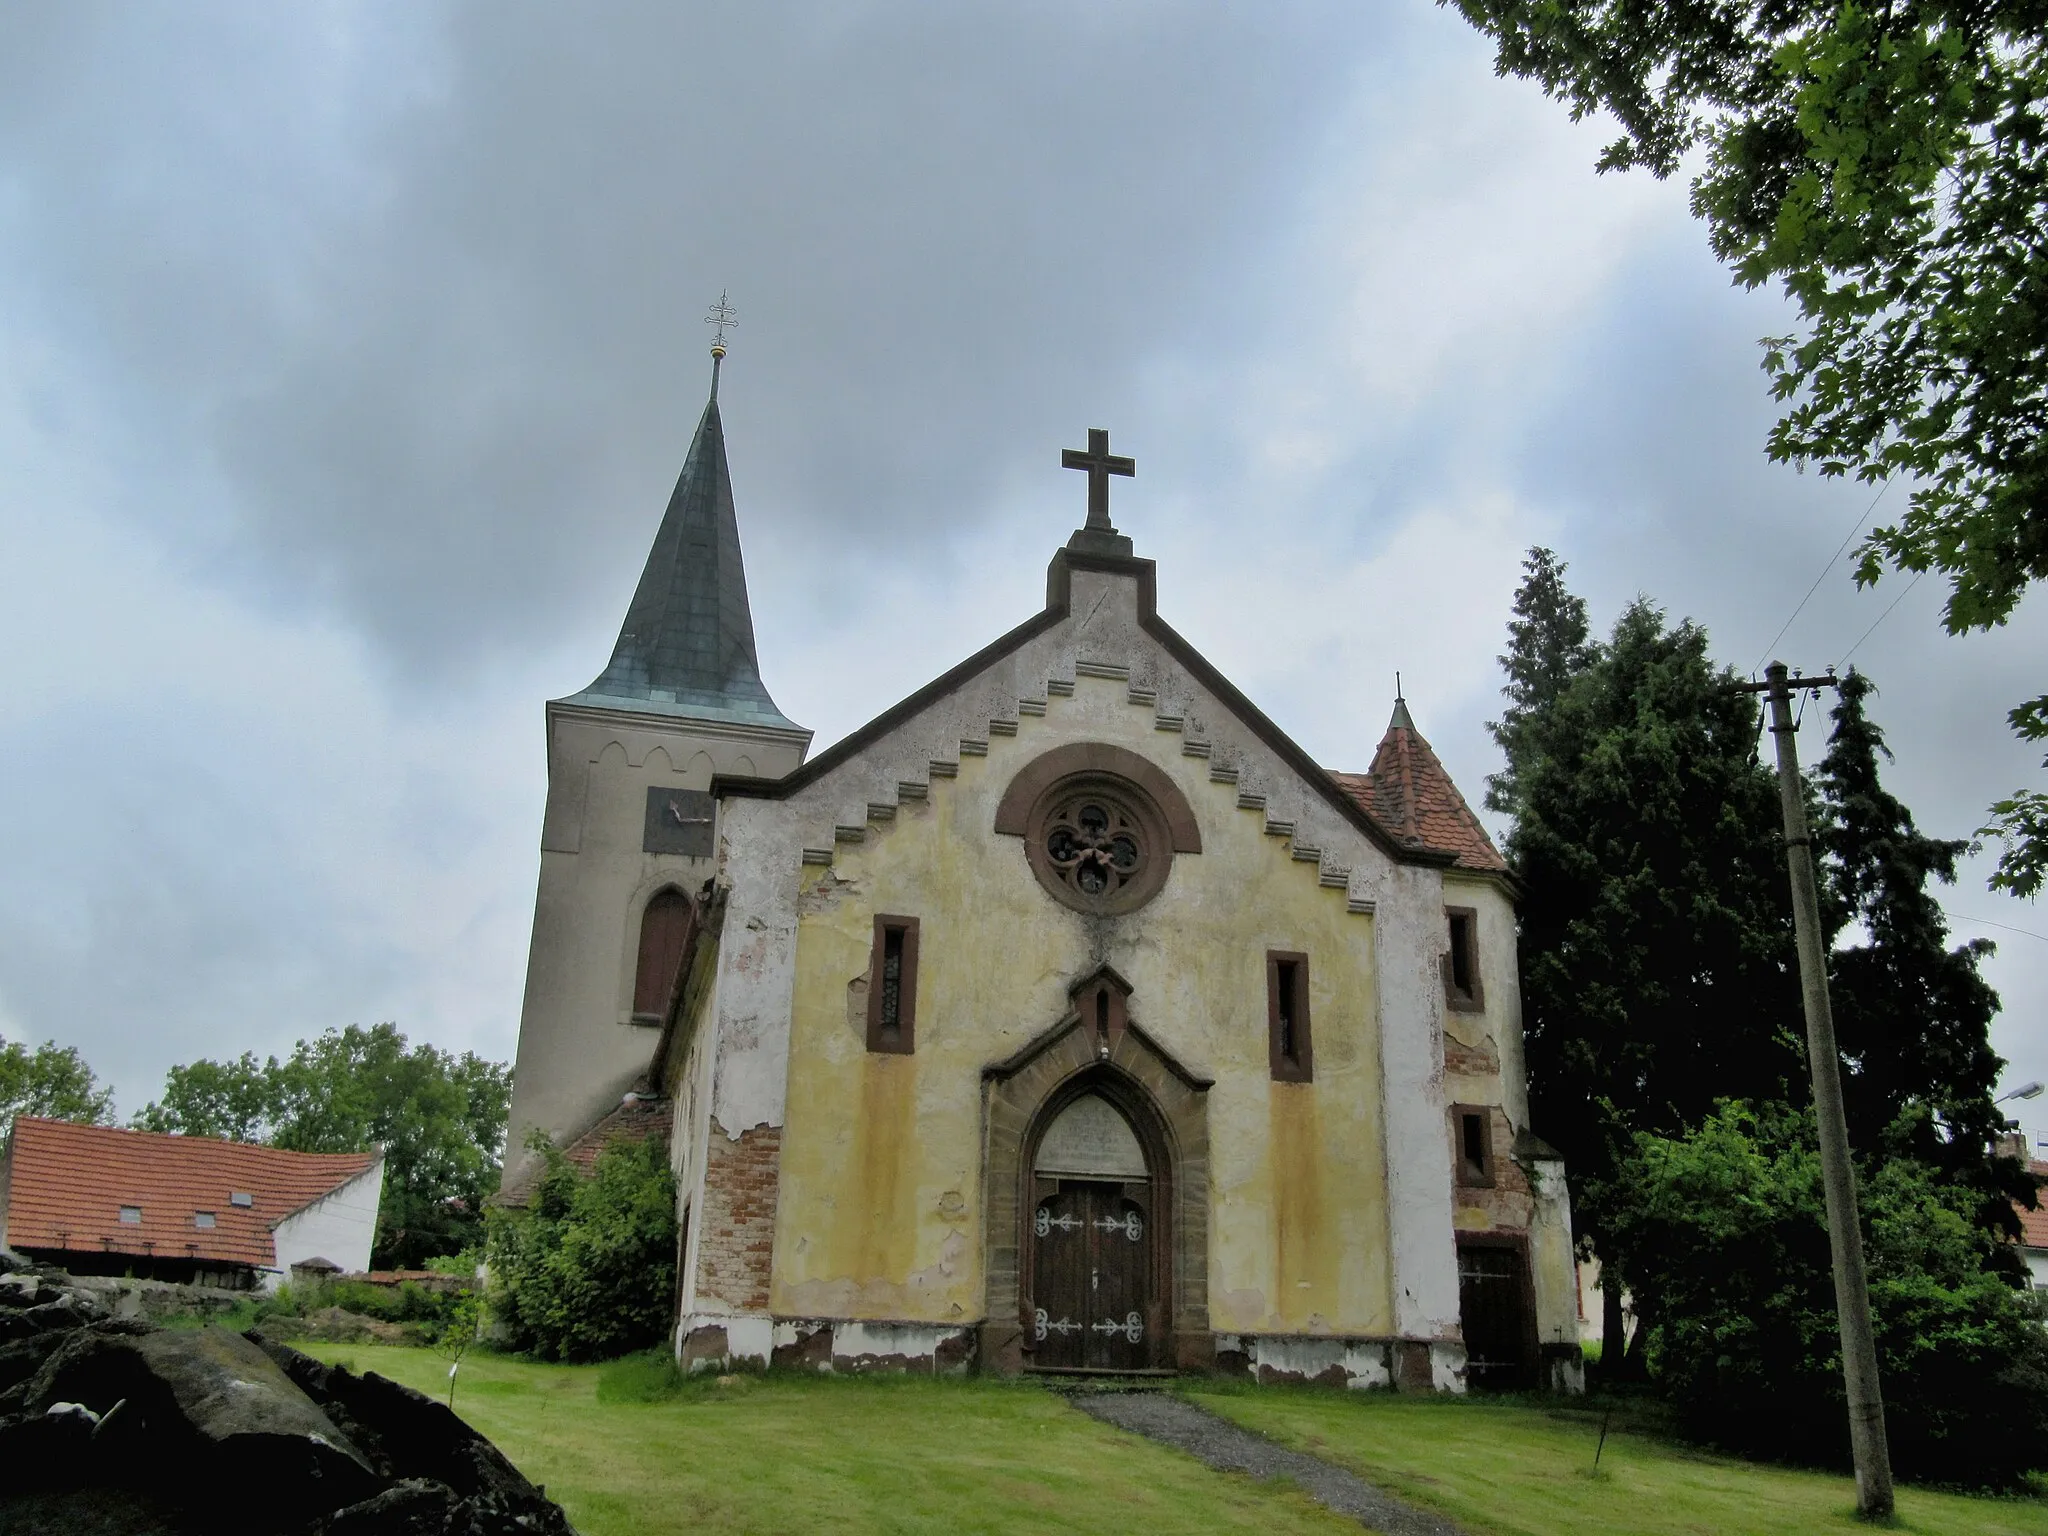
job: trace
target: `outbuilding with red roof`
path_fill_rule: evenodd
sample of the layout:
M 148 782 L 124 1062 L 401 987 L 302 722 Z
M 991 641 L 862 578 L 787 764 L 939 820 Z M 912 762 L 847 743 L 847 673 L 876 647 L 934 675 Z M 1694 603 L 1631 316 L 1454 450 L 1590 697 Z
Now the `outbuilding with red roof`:
M 296 1265 L 319 1257 L 348 1272 L 369 1269 L 384 1170 L 382 1149 L 351 1153 L 305 1153 L 271 1147 L 17 1116 L 9 1133 L 0 1174 L 0 1243 L 76 1274 L 119 1274 L 240 1289 L 273 1289 Z

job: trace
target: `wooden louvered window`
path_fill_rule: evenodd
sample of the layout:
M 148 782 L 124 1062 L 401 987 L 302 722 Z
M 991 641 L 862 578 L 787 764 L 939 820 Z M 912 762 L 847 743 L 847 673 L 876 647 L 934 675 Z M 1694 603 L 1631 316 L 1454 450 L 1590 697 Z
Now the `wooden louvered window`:
M 670 886 L 657 893 L 649 902 L 642 916 L 632 1011 L 636 1022 L 659 1024 L 665 1016 L 691 925 L 692 903 L 684 893 Z
M 875 918 L 868 997 L 867 1048 L 875 1052 L 905 1054 L 914 1052 L 919 938 L 918 918 L 878 914 Z

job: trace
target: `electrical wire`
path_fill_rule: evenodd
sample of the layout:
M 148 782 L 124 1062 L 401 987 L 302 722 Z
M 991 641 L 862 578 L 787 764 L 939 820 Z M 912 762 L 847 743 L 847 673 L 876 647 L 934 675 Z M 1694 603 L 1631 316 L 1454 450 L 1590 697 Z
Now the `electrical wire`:
M 1829 560 L 1772 641 L 1767 645 L 1762 656 L 1751 670 L 1752 680 L 1765 663 L 1838 561 L 1856 534 L 1870 518 L 1888 490 L 1891 482 L 1886 480 L 1876 495 L 1852 524 Z
M 1953 913 L 1945 911 L 1945 916 L 1953 923 L 1971 924 L 1995 928 L 2048 942 L 2048 935 L 1991 920 Z
M 1883 613 L 1869 627 L 1837 662 L 1833 664 L 1837 668 L 1846 666 L 1848 661 L 1870 636 L 1910 594 L 1925 575 L 1924 571 L 1915 574 L 1914 578 Z

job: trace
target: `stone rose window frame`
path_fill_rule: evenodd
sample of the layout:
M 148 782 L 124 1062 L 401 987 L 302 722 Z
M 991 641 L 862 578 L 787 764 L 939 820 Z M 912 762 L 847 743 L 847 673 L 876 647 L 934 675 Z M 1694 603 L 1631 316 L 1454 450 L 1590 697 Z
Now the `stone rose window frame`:
M 1134 911 L 1156 896 L 1169 877 L 1175 853 L 1201 853 L 1200 831 L 1186 797 L 1161 768 L 1135 752 L 1101 743 L 1077 743 L 1051 750 L 1025 766 L 1011 782 L 997 809 L 994 831 L 1023 838 L 1029 866 L 1046 891 L 1065 906 L 1091 916 L 1115 916 Z

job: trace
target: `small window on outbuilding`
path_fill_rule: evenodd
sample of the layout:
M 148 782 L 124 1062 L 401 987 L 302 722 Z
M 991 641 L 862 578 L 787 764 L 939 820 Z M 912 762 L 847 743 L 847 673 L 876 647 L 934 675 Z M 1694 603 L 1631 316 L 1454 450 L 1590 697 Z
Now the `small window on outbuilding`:
M 1468 907 L 1445 908 L 1449 932 L 1449 948 L 1444 960 L 1444 974 L 1447 1005 L 1455 1011 L 1475 1012 L 1483 1010 L 1484 1002 L 1479 960 L 1476 910 Z
M 879 914 L 874 919 L 874 934 L 869 974 L 867 1048 L 873 1052 L 907 1054 L 914 1052 L 920 920 L 915 917 Z
M 118 1219 L 121 1224 L 132 1225 L 140 1225 L 142 1221 L 142 1210 L 140 1206 L 124 1205 L 119 1207 Z
M 230 1202 L 232 1206 L 244 1208 L 252 1208 L 254 1203 L 253 1193 L 238 1191 L 231 1193 Z
M 194 1211 L 193 1222 L 195 1228 L 203 1230 L 212 1229 L 216 1226 L 216 1213 L 211 1211 Z
M 645 908 L 641 925 L 632 1011 L 636 1022 L 660 1023 L 664 1018 L 676 981 L 691 919 L 692 905 L 689 897 L 672 886 L 655 893 Z
M 1492 1116 L 1488 1106 L 1453 1105 L 1451 1112 L 1455 1138 L 1457 1183 L 1463 1187 L 1490 1188 L 1494 1183 L 1494 1168 L 1492 1154 Z
M 1307 1082 L 1313 1081 L 1313 1058 L 1310 1019 L 1307 955 L 1296 952 L 1268 951 L 1267 958 L 1269 1044 L 1269 1065 L 1274 1081 Z

